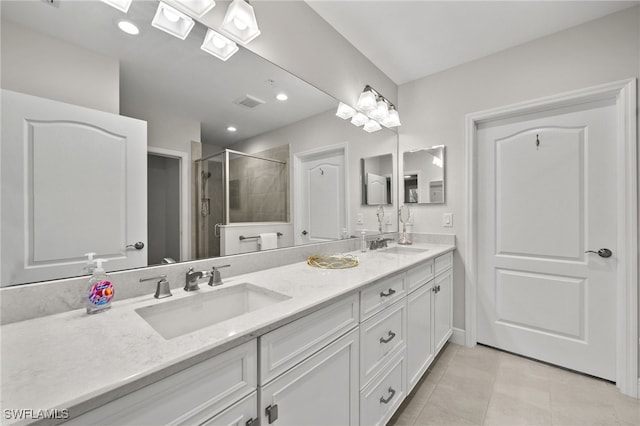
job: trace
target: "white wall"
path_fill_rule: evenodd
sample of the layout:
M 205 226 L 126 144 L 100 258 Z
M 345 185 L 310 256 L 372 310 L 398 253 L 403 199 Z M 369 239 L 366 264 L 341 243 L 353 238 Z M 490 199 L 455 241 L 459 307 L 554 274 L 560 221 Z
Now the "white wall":
M 360 159 L 378 155 L 393 154 L 393 176 L 398 175 L 395 171 L 396 165 L 397 139 L 396 132 L 385 129 L 372 133 L 367 133 L 360 127 L 355 127 L 347 120 L 343 120 L 335 116 L 335 111 L 331 110 L 288 126 L 233 145 L 233 149 L 248 153 L 254 153 L 289 143 L 291 159 L 295 154 L 327 146 L 348 142 L 348 160 L 347 167 L 349 194 L 349 205 L 348 228 L 352 235 L 358 235 L 361 228 L 377 233 L 378 227 L 376 215 L 376 206 L 361 206 L 361 200 Z M 397 204 L 385 206 L 385 219 L 390 218 L 392 224 L 383 230 L 388 232 L 397 231 Z M 362 225 L 356 223 L 357 213 L 362 213 L 364 220 Z M 394 182 L 393 189 L 398 186 Z M 396 199 L 395 195 L 391 196 Z
M 464 328 L 464 253 L 466 249 L 465 220 L 465 184 L 464 153 L 465 114 L 623 79 L 640 76 L 640 7 L 635 7 L 534 41 L 400 86 L 399 99 L 403 122 L 399 132 L 400 152 L 442 144 L 446 146 L 446 204 L 414 207 L 414 232 L 452 232 L 456 234 L 458 247 L 454 261 L 454 327 Z M 443 212 L 454 212 L 454 227 L 445 229 L 441 225 Z
M 6 89 L 117 114 L 119 113 L 119 60 L 100 55 L 84 48 L 53 39 L 9 21 L 2 21 L 1 30 L 1 86 Z

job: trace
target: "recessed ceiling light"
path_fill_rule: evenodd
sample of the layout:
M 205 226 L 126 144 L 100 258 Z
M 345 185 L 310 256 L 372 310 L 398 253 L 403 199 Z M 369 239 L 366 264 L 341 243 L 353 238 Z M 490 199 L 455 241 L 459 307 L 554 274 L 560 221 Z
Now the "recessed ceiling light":
M 276 97 L 277 100 L 281 101 L 285 101 L 289 98 L 288 97 L 287 95 L 283 93 L 279 93 Z
M 126 33 L 132 35 L 137 35 L 141 32 L 140 31 L 136 25 L 129 21 L 121 20 L 117 24 L 120 29 L 121 30 Z
M 227 131 L 232 132 L 236 132 L 237 130 L 237 128 L 233 126 L 228 126 L 227 129 Z
M 192 18 L 172 7 L 162 2 L 159 2 L 157 10 L 152 22 L 152 26 L 168 33 L 183 40 L 185 39 L 193 27 L 195 23 Z
M 127 13 L 130 6 L 132 2 L 132 0 L 101 0 L 105 3 L 123 12 L 123 13 Z

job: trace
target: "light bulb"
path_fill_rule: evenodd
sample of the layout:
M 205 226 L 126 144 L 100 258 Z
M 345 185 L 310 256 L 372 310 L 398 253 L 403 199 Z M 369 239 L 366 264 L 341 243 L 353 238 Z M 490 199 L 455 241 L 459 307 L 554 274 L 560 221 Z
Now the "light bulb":
M 281 101 L 285 101 L 289 98 L 288 97 L 285 93 L 279 93 L 276 97 L 277 100 Z
M 118 27 L 124 32 L 131 35 L 138 35 L 140 31 L 136 25 L 128 21 L 118 21 Z
M 227 126 L 227 131 L 232 132 L 236 132 L 237 130 L 237 128 L 233 126 L 229 126 L 228 128 Z
M 227 43 L 226 42 L 223 38 L 218 35 L 215 35 L 212 39 L 212 41 L 213 45 L 219 49 L 221 49 L 225 47 Z
M 179 21 L 180 17 L 178 14 L 166 7 L 164 8 L 163 9 L 163 13 L 166 19 L 169 21 L 174 23 Z
M 233 22 L 236 27 L 237 28 L 242 31 L 246 30 L 248 26 L 247 25 L 242 19 L 236 17 L 233 21 Z

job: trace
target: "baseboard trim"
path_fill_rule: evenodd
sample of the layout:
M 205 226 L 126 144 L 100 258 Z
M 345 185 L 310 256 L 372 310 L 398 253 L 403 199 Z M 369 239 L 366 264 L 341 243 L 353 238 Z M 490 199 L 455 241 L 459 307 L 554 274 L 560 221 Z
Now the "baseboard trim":
M 451 336 L 448 341 L 462 346 L 466 345 L 465 344 L 465 330 L 458 328 L 453 327 L 453 331 Z

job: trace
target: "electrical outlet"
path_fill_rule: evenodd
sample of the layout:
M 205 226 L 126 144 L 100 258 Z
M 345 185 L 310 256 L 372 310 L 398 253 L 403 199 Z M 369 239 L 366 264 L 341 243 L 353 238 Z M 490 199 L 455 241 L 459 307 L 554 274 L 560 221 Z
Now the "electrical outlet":
M 357 216 L 356 222 L 359 226 L 360 225 L 364 224 L 364 218 L 362 213 L 358 213 Z
M 443 224 L 442 222 L 443 227 L 453 227 L 453 213 L 444 213 L 443 216 Z

